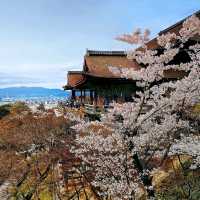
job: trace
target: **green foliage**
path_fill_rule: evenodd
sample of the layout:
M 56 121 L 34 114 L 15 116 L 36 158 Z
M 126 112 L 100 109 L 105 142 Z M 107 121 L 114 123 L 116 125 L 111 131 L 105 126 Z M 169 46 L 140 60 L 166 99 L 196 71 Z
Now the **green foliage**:
M 30 108 L 28 107 L 26 103 L 18 101 L 19 102 L 17 102 L 13 104 L 7 104 L 0 106 L 0 119 L 6 116 L 11 113 L 16 114 L 20 114 L 20 113 L 25 111 L 30 112 Z
M 37 199 L 44 200 L 52 200 L 53 192 L 51 189 L 51 181 L 52 179 L 51 174 L 49 171 L 46 176 L 47 177 L 42 178 L 42 179 L 36 176 L 34 166 L 27 175 L 24 180 L 21 184 L 16 186 L 13 185 L 12 189 L 10 190 L 11 194 L 11 200 L 39 200 Z M 39 178 L 41 180 L 38 182 Z
M 52 197 L 52 193 L 47 189 L 40 192 L 40 196 L 39 194 L 41 200 L 52 200 L 53 198 Z
M 199 114 L 200 114 L 200 103 L 198 103 L 194 108 L 193 112 L 194 110 L 194 113 Z
M 174 180 L 171 180 L 170 184 L 169 184 L 163 188 L 158 193 L 157 191 L 156 198 L 158 200 L 176 200 L 174 199 L 186 200 L 190 199 L 191 200 L 199 200 L 200 198 L 200 176 L 199 172 L 195 172 L 191 171 L 190 172 L 182 174 L 179 174 L 178 177 L 174 177 Z
M 30 108 L 28 107 L 26 103 L 18 101 L 12 105 L 11 110 L 12 113 L 18 114 L 22 112 L 26 111 L 30 112 Z
M 11 105 L 10 104 L 6 104 L 1 106 L 0 107 L 0 119 L 9 114 L 10 113 Z

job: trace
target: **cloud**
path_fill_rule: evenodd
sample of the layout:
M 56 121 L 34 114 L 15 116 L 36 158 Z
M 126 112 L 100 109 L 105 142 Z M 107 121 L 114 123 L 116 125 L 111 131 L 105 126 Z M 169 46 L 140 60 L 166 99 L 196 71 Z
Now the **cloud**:
M 12 75 L 4 73 L 0 73 L 0 87 L 3 88 L 1 87 L 17 86 L 25 85 L 30 84 L 30 85 L 33 84 L 40 84 L 42 81 L 38 79 L 36 79 L 29 77 L 14 75 Z
M 80 69 L 79 65 L 76 64 L 72 62 L 67 63 L 69 64 L 24 64 L 12 66 L 1 66 L 0 64 L 0 86 L 1 88 L 5 87 L 20 86 L 38 86 L 52 88 L 62 88 L 62 86 L 66 84 L 67 71 L 72 70 L 76 70 Z

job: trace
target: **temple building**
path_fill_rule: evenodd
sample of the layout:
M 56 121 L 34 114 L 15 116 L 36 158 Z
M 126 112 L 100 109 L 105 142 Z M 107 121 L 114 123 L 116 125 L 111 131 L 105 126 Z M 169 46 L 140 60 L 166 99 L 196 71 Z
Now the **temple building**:
M 135 81 L 123 78 L 119 76 L 113 74 L 109 69 L 110 66 L 114 67 L 123 68 L 131 68 L 138 71 L 141 67 L 136 62 L 127 59 L 127 54 L 123 51 L 97 51 L 87 50 L 86 54 L 84 57 L 84 62 L 82 71 L 68 71 L 68 82 L 64 89 L 73 91 L 71 97 L 73 101 L 78 101 L 82 104 L 90 104 L 94 105 L 103 106 L 108 105 L 111 101 L 119 102 L 132 101 L 132 96 L 136 91 L 137 89 Z M 200 41 L 200 37 L 195 37 L 190 40 L 184 46 L 169 64 L 178 64 L 188 62 L 190 58 L 187 51 L 190 45 L 192 45 Z M 179 30 L 181 29 L 183 23 L 186 19 L 186 18 L 160 32 L 158 35 L 169 33 L 174 33 L 179 34 Z M 165 79 L 174 79 L 181 78 L 185 76 L 185 72 L 181 71 L 168 70 L 164 72 Z M 157 40 L 157 36 L 146 44 L 149 49 L 155 49 L 162 52 L 162 48 L 158 45 Z M 193 14 L 200 18 L 200 11 Z M 142 49 L 141 47 L 136 50 Z
M 107 105 L 114 100 L 114 101 L 118 102 L 131 101 L 131 96 L 136 90 L 136 86 L 135 81 L 126 79 L 119 76 L 113 74 L 109 69 L 109 67 L 129 68 L 133 68 L 138 71 L 139 65 L 131 60 L 127 59 L 127 54 L 123 51 L 97 51 L 87 50 L 85 57 L 84 55 L 83 71 L 68 71 L 68 82 L 66 86 L 64 86 L 64 90 L 71 90 L 72 94 L 71 96 L 72 100 L 77 100 L 82 103 L 91 104 L 101 106 Z

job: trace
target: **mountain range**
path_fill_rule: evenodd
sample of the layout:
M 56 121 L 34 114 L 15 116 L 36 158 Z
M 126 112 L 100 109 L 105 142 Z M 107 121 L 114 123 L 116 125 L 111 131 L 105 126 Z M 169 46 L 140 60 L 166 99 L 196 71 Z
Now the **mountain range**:
M 52 89 L 40 87 L 11 87 L 7 88 L 0 88 L 0 98 L 8 98 L 6 97 L 13 98 L 23 98 L 40 97 L 67 97 L 69 96 L 69 92 L 59 89 Z

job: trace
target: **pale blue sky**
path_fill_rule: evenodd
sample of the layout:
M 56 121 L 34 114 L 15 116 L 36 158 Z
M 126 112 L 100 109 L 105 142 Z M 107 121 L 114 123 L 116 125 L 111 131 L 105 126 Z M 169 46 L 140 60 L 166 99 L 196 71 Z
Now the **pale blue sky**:
M 86 48 L 98 50 L 124 50 L 134 48 L 113 39 L 118 35 L 131 32 L 134 28 L 148 28 L 152 31 L 151 38 L 161 30 L 184 18 L 200 9 L 200 0 L 0 0 L 0 87 L 17 86 L 41 86 L 53 88 L 60 88 L 65 84 L 67 71 L 72 69 L 76 70 L 81 68 Z

